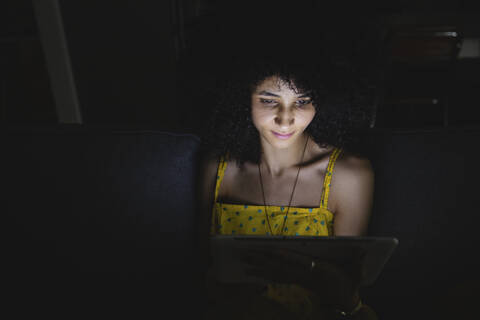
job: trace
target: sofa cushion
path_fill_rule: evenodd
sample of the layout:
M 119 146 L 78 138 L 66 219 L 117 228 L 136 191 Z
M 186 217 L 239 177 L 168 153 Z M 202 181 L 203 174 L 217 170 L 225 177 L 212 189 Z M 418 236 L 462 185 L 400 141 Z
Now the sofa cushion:
M 2 209 L 7 243 L 4 264 L 9 275 L 6 291 L 11 293 L 12 300 L 20 304 L 19 310 L 24 310 L 23 305 L 35 303 L 37 307 L 46 308 L 46 301 L 60 301 L 69 307 L 66 312 L 89 310 L 95 306 L 120 314 L 128 306 L 136 316 L 148 306 L 158 316 L 163 308 L 180 309 L 180 301 L 198 298 L 192 287 L 196 274 L 194 233 L 195 209 L 195 166 L 199 139 L 193 135 L 162 132 L 127 131 L 66 126 L 53 128 L 12 128 L 3 131 L 4 149 L 3 158 L 5 201 Z M 107 301 L 116 306 L 109 309 Z M 165 300 L 165 291 L 171 297 Z

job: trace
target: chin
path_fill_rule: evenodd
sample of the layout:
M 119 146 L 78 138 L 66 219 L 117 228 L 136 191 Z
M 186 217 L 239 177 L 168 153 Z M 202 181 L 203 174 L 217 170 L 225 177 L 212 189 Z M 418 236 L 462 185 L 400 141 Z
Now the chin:
M 286 149 L 292 145 L 290 143 L 286 144 L 288 143 L 272 143 L 272 147 L 273 146 L 278 149 Z

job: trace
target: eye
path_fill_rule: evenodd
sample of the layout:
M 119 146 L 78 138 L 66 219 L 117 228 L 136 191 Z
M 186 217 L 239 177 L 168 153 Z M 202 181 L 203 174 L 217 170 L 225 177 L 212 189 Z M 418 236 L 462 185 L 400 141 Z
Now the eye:
M 304 99 L 300 100 L 297 100 L 296 103 L 298 106 L 304 106 L 309 104 L 310 102 L 311 104 L 311 100 L 309 99 Z
M 270 105 L 275 105 L 277 102 L 274 100 L 260 98 L 260 102 L 263 104 Z

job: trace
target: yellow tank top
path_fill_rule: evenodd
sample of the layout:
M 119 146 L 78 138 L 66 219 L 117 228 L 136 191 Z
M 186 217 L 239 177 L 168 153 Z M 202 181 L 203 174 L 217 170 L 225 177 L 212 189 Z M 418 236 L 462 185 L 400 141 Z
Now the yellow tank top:
M 331 182 L 335 162 L 342 150 L 335 148 L 329 158 L 329 162 L 325 173 L 321 198 L 319 206 L 314 208 L 290 207 L 286 217 L 287 207 L 281 206 L 266 206 L 269 217 L 270 225 L 274 234 L 279 234 L 291 236 L 299 235 L 304 236 L 333 236 L 333 215 L 328 209 L 328 201 Z M 217 177 L 210 235 L 269 235 L 265 214 L 263 205 L 237 204 L 232 204 L 217 202 L 218 193 L 227 165 L 226 157 L 221 157 L 217 172 Z M 311 294 L 308 290 L 296 285 L 269 284 L 265 293 L 266 297 L 283 304 L 291 311 L 302 314 L 309 314 L 312 309 L 310 296 Z M 279 229 L 284 226 L 283 234 Z

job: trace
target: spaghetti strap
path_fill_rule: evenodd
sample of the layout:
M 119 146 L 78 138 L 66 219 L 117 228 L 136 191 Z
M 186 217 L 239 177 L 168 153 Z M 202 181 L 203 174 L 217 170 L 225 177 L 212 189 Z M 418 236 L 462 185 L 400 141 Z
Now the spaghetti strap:
M 335 148 L 329 158 L 329 162 L 325 173 L 322 193 L 320 207 L 328 210 L 328 202 L 330 190 L 332 176 L 336 160 L 342 151 L 342 149 L 336 148 Z
M 216 203 L 217 202 L 218 194 L 220 187 L 222 181 L 224 176 L 227 165 L 226 157 L 221 155 L 220 160 L 217 170 L 217 174 L 215 190 L 214 203 Z
M 221 156 L 217 170 L 217 174 L 216 181 L 214 198 L 212 215 L 211 216 L 211 224 L 210 235 L 213 236 L 218 233 L 217 232 L 216 227 L 218 224 L 218 218 L 217 211 L 214 209 L 217 204 L 218 193 L 220 188 L 221 183 L 223 179 L 227 163 L 226 159 L 228 158 L 228 154 L 227 156 Z

